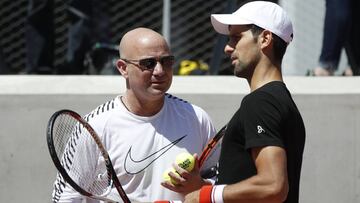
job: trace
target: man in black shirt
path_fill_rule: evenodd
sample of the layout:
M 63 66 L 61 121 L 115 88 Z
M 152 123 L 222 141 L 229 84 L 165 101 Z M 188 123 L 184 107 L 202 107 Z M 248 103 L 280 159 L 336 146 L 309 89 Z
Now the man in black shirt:
M 305 127 L 301 116 L 286 86 L 283 82 L 281 67 L 282 59 L 287 47 L 293 37 L 292 23 L 283 9 L 275 3 L 261 1 L 256 1 L 245 4 L 232 14 L 215 14 L 211 16 L 212 25 L 216 31 L 222 34 L 229 35 L 229 41 L 224 50 L 230 57 L 236 76 L 247 79 L 250 87 L 251 93 L 245 96 L 238 111 L 234 115 L 228 124 L 226 133 L 223 139 L 218 171 L 218 179 L 215 186 L 205 186 L 200 189 L 187 195 L 184 202 L 234 202 L 238 203 L 245 202 L 284 202 L 291 203 L 298 202 L 300 176 L 305 139 Z

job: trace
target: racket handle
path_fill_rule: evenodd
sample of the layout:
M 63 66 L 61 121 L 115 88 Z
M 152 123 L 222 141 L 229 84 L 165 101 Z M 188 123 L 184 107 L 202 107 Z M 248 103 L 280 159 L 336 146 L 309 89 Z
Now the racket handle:
M 200 174 L 202 178 L 207 179 L 211 178 L 216 176 L 217 170 L 217 166 L 214 166 L 201 172 Z

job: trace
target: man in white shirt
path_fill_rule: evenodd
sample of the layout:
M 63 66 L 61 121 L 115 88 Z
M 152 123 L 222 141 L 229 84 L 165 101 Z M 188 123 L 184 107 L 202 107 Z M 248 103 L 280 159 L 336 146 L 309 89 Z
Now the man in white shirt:
M 176 155 L 182 152 L 188 152 L 192 154 L 200 154 L 208 141 L 215 134 L 215 130 L 207 113 L 202 109 L 183 100 L 166 93 L 172 82 L 174 58 L 171 54 L 168 45 L 163 37 L 155 31 L 145 28 L 137 28 L 126 33 L 121 40 L 119 50 L 122 56 L 117 62 L 117 68 L 126 81 L 126 92 L 101 105 L 84 117 L 99 135 L 112 160 L 117 176 L 130 200 L 141 202 L 148 202 L 162 199 L 183 200 L 185 195 L 167 189 L 161 186 L 164 171 L 173 165 Z M 62 179 L 59 175 L 54 185 L 53 202 L 82 202 L 85 198 L 71 188 L 68 184 L 64 184 Z M 209 184 L 209 180 L 203 180 L 199 174 L 199 170 L 196 166 L 194 172 L 186 174 L 181 170 L 182 176 L 179 185 L 188 192 L 201 188 L 204 184 Z M 216 164 L 218 157 L 216 152 L 209 164 L 205 169 Z M 121 201 L 114 188 L 109 196 Z

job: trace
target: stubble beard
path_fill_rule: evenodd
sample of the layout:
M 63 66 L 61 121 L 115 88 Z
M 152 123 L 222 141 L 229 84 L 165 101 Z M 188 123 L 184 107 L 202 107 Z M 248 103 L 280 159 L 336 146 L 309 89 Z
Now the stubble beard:
M 234 67 L 234 75 L 238 77 L 245 77 L 246 75 L 247 70 L 246 72 L 247 68 L 248 70 L 248 65 L 238 60 Z

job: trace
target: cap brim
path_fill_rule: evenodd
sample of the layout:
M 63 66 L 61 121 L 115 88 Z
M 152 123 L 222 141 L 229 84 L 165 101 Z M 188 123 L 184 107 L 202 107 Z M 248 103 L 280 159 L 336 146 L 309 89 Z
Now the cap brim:
M 241 18 L 238 16 L 235 17 L 234 15 L 230 14 L 212 14 L 211 17 L 211 22 L 214 28 L 217 32 L 221 34 L 228 35 L 229 33 L 229 25 L 241 25 L 252 24 L 252 22 L 246 20 Z

